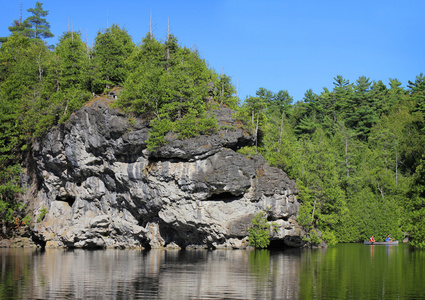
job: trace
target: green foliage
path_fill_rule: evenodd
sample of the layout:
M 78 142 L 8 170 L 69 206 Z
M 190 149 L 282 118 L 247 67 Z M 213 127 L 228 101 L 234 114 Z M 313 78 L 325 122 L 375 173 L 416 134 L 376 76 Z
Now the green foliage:
M 335 77 L 333 91 L 326 89 L 318 96 L 308 89 L 302 102 L 280 105 L 280 111 L 273 106 L 274 93 L 263 88 L 257 91 L 257 99 L 267 104 L 264 114 L 260 147 L 258 149 L 272 165 L 280 167 L 296 180 L 299 191 L 298 198 L 301 204 L 297 220 L 307 231 L 318 230 L 323 233 L 322 237 L 329 245 L 338 242 L 353 242 L 365 240 L 372 234 L 380 240 L 390 233 L 397 239 L 403 239 L 403 230 L 409 233 L 413 245 L 421 246 L 425 238 L 422 221 L 421 190 L 425 184 L 420 181 L 421 157 L 425 145 L 424 130 L 424 119 L 420 108 L 423 102 L 424 80 L 420 74 L 414 82 L 409 82 L 410 94 L 401 87 L 401 83 L 396 79 L 390 79 L 390 89 L 380 81 L 376 82 L 362 76 L 353 85 L 341 76 Z M 254 103 L 252 97 L 241 108 L 239 114 L 245 122 L 253 127 L 255 118 L 250 118 L 249 111 L 253 111 Z
M 97 73 L 93 81 L 95 92 L 101 92 L 105 88 L 111 88 L 116 85 L 122 85 L 128 76 L 128 70 L 129 68 L 128 59 L 136 48 L 130 36 L 125 29 L 119 28 L 119 25 L 114 24 L 103 31 L 99 31 L 95 39 L 94 53 L 94 62 Z M 103 86 L 102 90 L 97 90 L 102 87 Z
M 215 73 L 209 70 L 204 60 L 200 58 L 198 53 L 187 48 L 183 48 L 179 46 L 175 37 L 170 35 L 165 43 L 161 43 L 148 33 L 140 45 L 134 51 L 128 61 L 131 71 L 124 85 L 123 91 L 114 105 L 129 113 L 133 113 L 151 121 L 152 128 L 147 142 L 149 151 L 154 151 L 165 143 L 164 135 L 169 131 L 173 131 L 180 139 L 195 137 L 201 134 L 211 134 L 217 131 L 217 122 L 214 117 L 207 112 L 208 99 L 210 90 L 209 85 L 212 81 L 217 83 L 217 77 Z M 232 91 L 228 78 L 223 77 L 226 87 L 224 97 L 219 99 L 226 105 L 232 105 L 231 95 Z
M 8 28 L 12 33 L 16 33 L 23 36 L 31 38 L 39 39 L 50 38 L 54 36 L 50 31 L 50 25 L 44 17 L 48 16 L 48 11 L 42 9 L 43 3 L 36 2 L 36 7 L 34 8 L 27 9 L 32 15 L 23 21 L 14 20 L 13 25 Z
M 269 231 L 270 225 L 267 220 L 265 212 L 258 212 L 252 220 L 252 226 L 248 229 L 249 235 L 248 240 L 250 245 L 256 248 L 266 248 L 270 244 L 270 240 Z
M 87 74 L 88 70 L 89 59 L 87 55 L 87 50 L 86 46 L 81 39 L 81 33 L 77 32 L 70 32 L 68 31 L 59 38 L 59 43 L 55 49 L 55 53 L 60 61 L 59 70 L 59 89 L 63 91 L 70 89 L 82 89 L 86 87 L 88 78 Z
M 321 234 L 315 229 L 311 229 L 309 232 L 308 236 L 304 237 L 304 239 L 303 240 L 310 243 L 314 245 L 318 245 L 322 243 L 323 241 L 321 238 Z
M 1 209 L 5 220 L 16 214 L 19 208 L 14 201 L 19 190 L 16 162 L 29 149 L 34 138 L 41 136 L 53 126 L 63 123 L 95 93 L 100 93 L 117 85 L 123 86 L 123 91 L 114 105 L 129 114 L 129 123 L 134 123 L 132 116 L 141 117 L 150 122 L 151 128 L 147 142 L 148 151 L 154 151 L 165 144 L 167 134 L 183 139 L 216 132 L 218 123 L 208 110 L 221 105 L 237 109 L 236 117 L 244 129 L 256 137 L 256 146 L 244 147 L 238 151 L 252 157 L 260 152 L 273 166 L 281 168 L 296 180 L 301 204 L 297 221 L 307 230 L 323 233 L 322 238 L 328 243 L 361 241 L 373 234 L 379 239 L 390 233 L 397 238 L 403 238 L 402 230 L 408 232 L 413 245 L 423 248 L 425 243 L 424 205 L 425 191 L 423 152 L 425 145 L 425 77 L 421 73 L 404 89 L 397 79 L 389 79 L 389 88 L 381 81 L 373 81 L 363 75 L 351 83 L 340 75 L 334 78 L 332 89 L 324 89 L 319 95 L 307 90 L 302 101 L 294 102 L 286 89 L 276 93 L 260 87 L 255 96 L 249 97 L 239 106 L 230 77 L 224 74 L 219 75 L 209 68 L 198 52 L 179 45 L 176 37 L 170 34 L 163 43 L 148 33 L 137 47 L 127 32 L 116 25 L 98 32 L 93 50 L 83 43 L 79 32 L 64 32 L 53 52 L 41 39 L 51 36 L 46 12 L 38 1 L 35 8 L 28 10 L 32 15 L 23 22 L 15 21 L 10 28 L 11 35 L 0 40 L 0 173 L 3 178 L 15 173 L 13 181 L 1 181 Z
M 151 121 L 151 129 L 149 132 L 149 136 L 147 140 L 147 149 L 150 151 L 154 151 L 165 144 L 165 136 L 168 132 L 172 131 L 173 125 L 173 124 L 169 119 L 163 118 L 165 119 L 155 119 Z
M 322 232 L 322 238 L 325 243 L 329 246 L 333 246 L 337 244 L 338 242 L 338 240 L 335 235 L 332 231 L 326 231 L 326 230 Z
M 48 212 L 47 208 L 46 207 L 42 207 L 40 211 L 40 213 L 36 220 L 37 223 L 40 223 L 44 218 Z
M 195 110 L 189 110 L 189 112 L 181 119 L 175 122 L 175 130 L 178 134 L 180 139 L 184 139 L 194 137 L 201 135 L 209 135 L 217 131 L 217 119 L 213 116 L 208 116 L 207 113 L 198 114 Z
M 246 156 L 250 158 L 251 158 L 258 154 L 255 147 L 250 146 L 246 146 L 237 150 L 237 152 Z
M 50 38 L 54 36 L 50 31 L 50 25 L 44 17 L 48 15 L 48 11 L 42 9 L 42 3 L 36 1 L 36 7 L 26 10 L 32 14 L 32 15 L 25 20 L 24 24 L 26 23 L 31 25 L 30 28 L 24 29 L 23 33 L 31 38 L 41 39 L 42 38 Z
M 220 103 L 220 104 L 224 104 L 233 109 L 237 109 L 238 99 L 232 95 L 236 94 L 235 93 L 235 89 L 231 82 L 231 77 L 228 76 L 224 74 L 220 74 L 215 82 L 215 86 L 217 87 L 217 92 L 216 90 L 215 97 L 216 101 Z
M 22 224 L 26 226 L 29 226 L 31 222 L 31 218 L 30 214 L 27 214 L 22 220 Z
M 19 183 L 20 174 L 22 173 L 21 167 L 17 164 L 6 166 L 4 160 L 0 159 L 0 219 L 2 223 L 2 231 L 3 235 L 7 235 L 7 223 L 11 222 L 16 212 L 20 206 L 20 204 L 17 198 L 18 194 L 22 193 L 23 191 Z
M 407 215 L 405 218 L 405 222 L 404 227 L 409 233 L 409 237 L 411 241 L 411 244 L 417 247 L 425 249 L 425 180 L 425 158 L 423 155 L 414 175 L 412 180 L 410 192 L 408 194 L 409 197 L 405 198 L 403 203 L 406 207 Z

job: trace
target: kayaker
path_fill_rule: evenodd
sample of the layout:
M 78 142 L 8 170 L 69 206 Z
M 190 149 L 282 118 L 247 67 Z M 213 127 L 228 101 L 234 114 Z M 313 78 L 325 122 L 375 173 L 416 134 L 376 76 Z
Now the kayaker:
M 390 234 L 386 237 L 385 242 L 391 242 L 392 241 L 391 234 Z
M 369 240 L 369 242 L 375 242 L 374 236 L 371 236 Z

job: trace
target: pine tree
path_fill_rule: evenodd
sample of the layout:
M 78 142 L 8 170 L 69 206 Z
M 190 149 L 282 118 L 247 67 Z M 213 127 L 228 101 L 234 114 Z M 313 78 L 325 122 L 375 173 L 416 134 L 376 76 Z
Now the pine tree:
M 77 32 L 70 32 L 68 31 L 59 38 L 59 42 L 55 50 L 55 54 L 58 56 L 60 63 L 60 75 L 59 80 L 60 90 L 63 91 L 70 88 L 79 89 L 87 88 L 87 68 L 89 63 L 85 45 L 81 39 L 81 33 Z
M 32 16 L 28 17 L 23 23 L 24 28 L 22 32 L 26 36 L 32 38 L 41 39 L 50 38 L 54 36 L 50 31 L 50 25 L 45 18 L 48 14 L 48 10 L 43 10 L 42 6 L 43 4 L 39 2 L 36 2 L 36 8 L 31 8 L 26 11 L 32 13 Z M 28 24 L 31 26 L 30 28 Z
M 125 29 L 121 29 L 118 25 L 114 24 L 112 26 L 103 31 L 99 31 L 95 39 L 94 54 L 94 59 L 99 76 L 95 81 L 95 86 L 101 86 L 108 89 L 116 85 L 123 85 L 123 84 L 127 77 L 129 68 L 128 59 L 136 48 L 130 36 Z

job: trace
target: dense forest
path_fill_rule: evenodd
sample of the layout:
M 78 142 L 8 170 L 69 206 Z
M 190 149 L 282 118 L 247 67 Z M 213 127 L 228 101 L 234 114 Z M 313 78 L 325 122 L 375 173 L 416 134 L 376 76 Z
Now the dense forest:
M 276 92 L 260 87 L 254 95 L 242 100 L 238 99 L 230 77 L 212 70 L 197 51 L 179 45 L 177 38 L 170 33 L 161 41 L 150 32 L 136 45 L 126 30 L 115 24 L 97 33 L 93 48 L 84 43 L 80 32 L 66 31 L 59 38 L 57 45 L 49 46 L 47 39 L 53 36 L 47 19 L 48 13 L 38 1 L 36 7 L 28 10 L 30 17 L 11 23 L 9 36 L 1 38 L 0 62 L 0 215 L 3 236 L 7 234 L 7 228 L 15 224 L 30 223 L 32 215 L 17 199 L 24 190 L 20 182 L 33 140 L 44 135 L 50 128 L 64 124 L 71 114 L 91 99 L 116 87 L 121 87 L 122 91 L 113 106 L 127 113 L 130 124 L 137 117 L 150 121 L 151 129 L 148 141 L 148 150 L 153 151 L 165 143 L 164 134 L 173 131 L 182 139 L 215 132 L 218 128 L 217 122 L 209 111 L 221 105 L 235 109 L 235 114 L 256 137 L 256 145 L 238 150 L 248 156 L 260 153 L 273 165 L 282 169 L 297 182 L 301 205 L 298 221 L 310 233 L 309 238 L 314 242 L 325 241 L 329 244 L 361 241 L 374 234 L 378 241 L 390 233 L 395 239 L 403 239 L 407 233 L 412 245 L 425 248 L 425 162 L 424 151 L 425 77 L 421 74 L 407 83 L 407 89 L 396 79 L 390 79 L 388 84 L 362 76 L 352 83 L 339 74 L 333 80 L 333 89 L 325 89 L 318 94 L 309 89 L 302 100 L 295 103 L 286 89 Z

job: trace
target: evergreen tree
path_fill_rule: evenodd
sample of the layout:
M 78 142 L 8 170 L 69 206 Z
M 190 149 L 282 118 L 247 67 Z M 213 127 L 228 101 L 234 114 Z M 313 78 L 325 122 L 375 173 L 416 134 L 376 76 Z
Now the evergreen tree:
M 415 111 L 425 116 L 425 77 L 422 72 L 420 75 L 416 76 L 416 78 L 414 82 L 410 81 L 408 81 L 408 88 L 410 89 L 410 93 L 411 99 L 415 101 L 416 107 L 415 106 Z
M 218 91 L 218 96 L 215 100 L 221 104 L 224 104 L 232 108 L 236 108 L 237 103 L 237 99 L 234 97 L 235 89 L 231 82 L 231 77 L 228 76 L 224 74 L 223 74 L 218 77 L 218 80 L 216 84 Z
M 129 69 L 128 60 L 135 48 L 134 44 L 131 37 L 125 29 L 121 29 L 118 25 L 114 24 L 112 26 L 103 31 L 99 31 L 95 39 L 94 54 L 95 63 L 99 77 L 95 79 L 93 83 L 95 87 L 96 92 L 100 92 L 105 88 L 109 89 L 116 85 L 122 85 L 127 78 Z
M 89 63 L 85 44 L 81 41 L 81 34 L 78 32 L 70 32 L 68 31 L 59 38 L 59 42 L 55 50 L 55 53 L 58 57 L 60 62 L 59 73 L 59 89 L 63 91 L 70 88 L 79 89 L 87 88 L 87 68 Z
M 18 33 L 29 37 L 30 36 L 29 31 L 31 30 L 31 26 L 33 26 L 26 20 L 22 21 L 14 20 L 12 26 L 9 26 L 8 28 L 11 33 Z
M 36 2 L 36 7 L 26 10 L 32 14 L 32 15 L 25 20 L 22 25 L 20 23 L 18 27 L 23 27 L 22 32 L 25 36 L 32 38 L 41 39 L 50 38 L 54 36 L 50 31 L 50 25 L 44 17 L 48 16 L 48 11 L 42 8 L 43 3 Z
M 317 130 L 313 135 L 312 140 L 304 140 L 301 145 L 302 153 L 298 166 L 297 177 L 303 206 L 300 212 L 299 220 L 302 225 L 307 227 L 317 227 L 321 230 L 331 232 L 336 230 L 340 223 L 342 218 L 347 211 L 344 193 L 339 184 L 339 178 L 336 158 L 337 156 L 332 147 L 329 140 L 322 130 Z
M 413 179 L 408 197 L 405 198 L 404 204 L 406 209 L 407 215 L 405 219 L 404 229 L 408 231 L 411 244 L 417 247 L 424 249 L 425 247 L 425 160 L 423 155 L 416 169 Z

